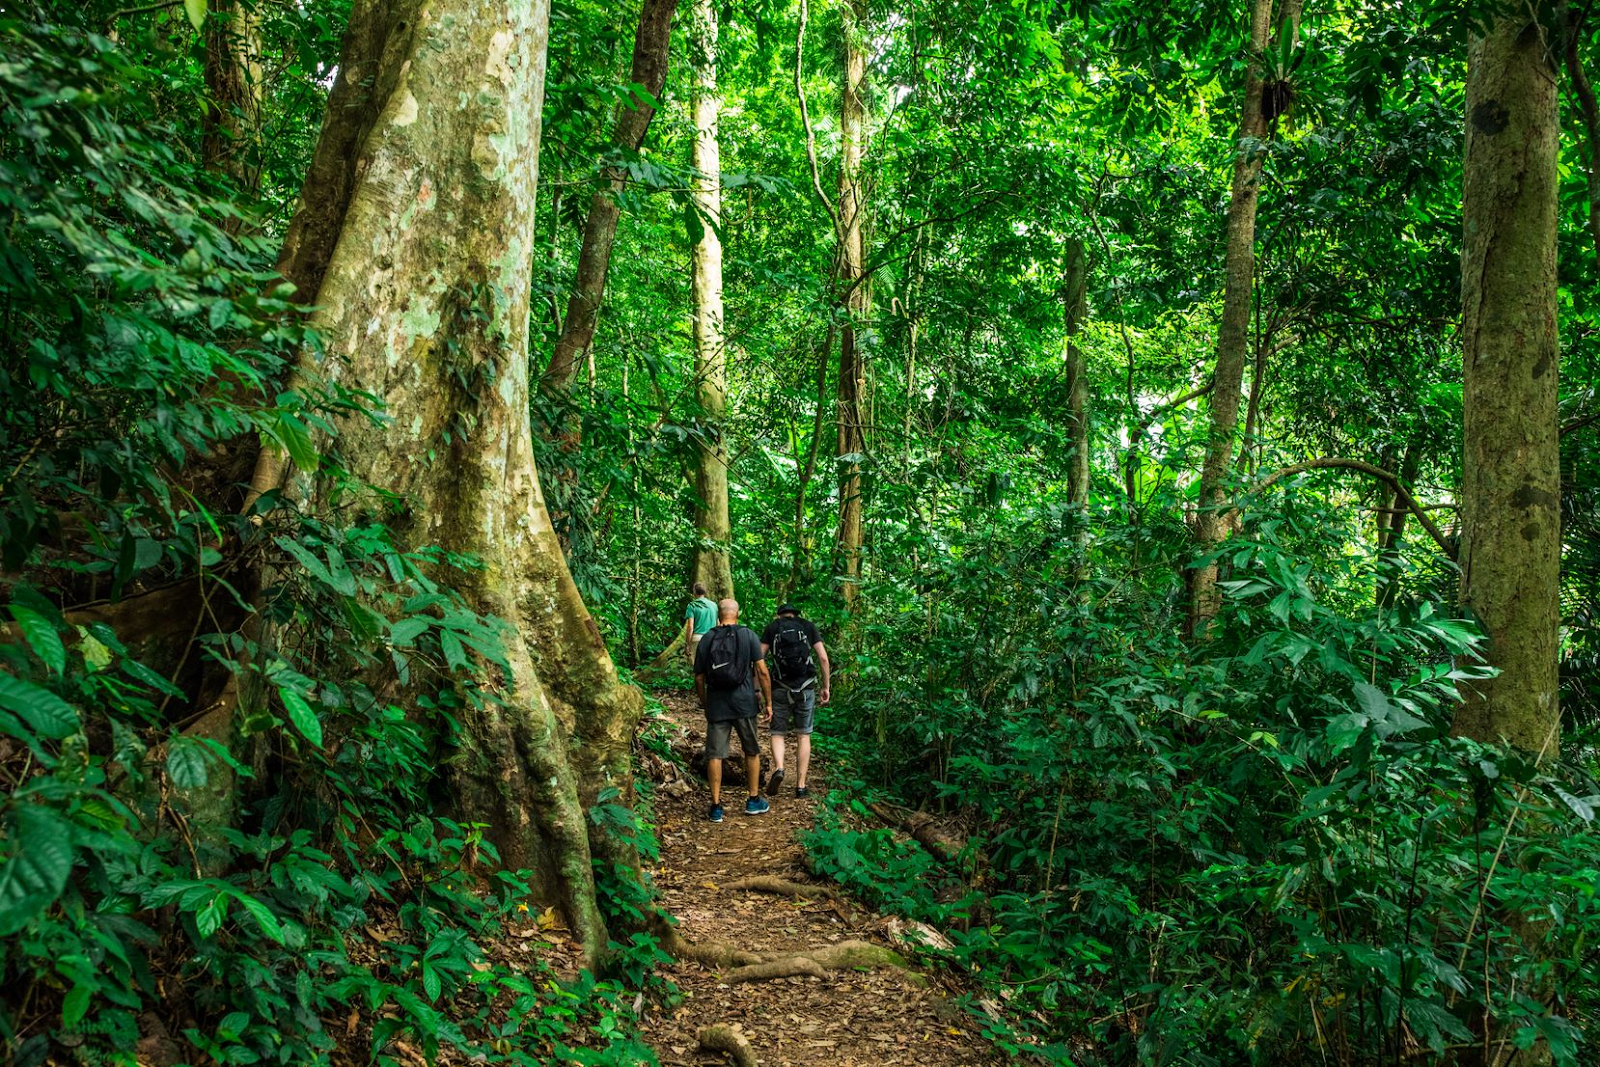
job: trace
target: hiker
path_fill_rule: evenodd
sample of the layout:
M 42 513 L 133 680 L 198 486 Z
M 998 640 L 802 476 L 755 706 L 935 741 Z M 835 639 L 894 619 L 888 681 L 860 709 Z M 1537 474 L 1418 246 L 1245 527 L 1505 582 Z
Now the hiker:
M 816 706 L 828 704 L 831 694 L 831 664 L 817 627 L 801 615 L 797 607 L 786 603 L 778 608 L 777 616 L 766 628 L 761 637 L 761 652 L 770 659 L 773 697 L 768 706 L 774 768 L 766 790 L 768 796 L 775 796 L 785 774 L 784 763 L 787 734 L 792 731 L 798 735 L 797 774 L 795 796 L 802 799 L 808 795 L 807 778 Z M 816 674 L 820 665 L 820 687 Z
M 770 806 L 760 795 L 760 749 L 755 720 L 757 709 L 755 689 L 758 682 L 769 720 L 772 707 L 771 683 L 760 640 L 754 632 L 738 623 L 739 604 L 731 598 L 718 602 L 718 623 L 699 643 L 694 667 L 696 691 L 707 718 L 707 767 L 712 801 L 708 815 L 710 822 L 722 822 L 721 785 L 723 759 L 728 758 L 730 733 L 738 732 L 749 791 L 744 813 L 750 816 L 768 813 Z
M 684 617 L 683 635 L 688 663 L 692 672 L 695 666 L 698 647 L 704 635 L 712 629 L 717 619 L 717 604 L 709 598 L 706 586 L 697 581 L 693 586 L 694 599 L 687 605 Z

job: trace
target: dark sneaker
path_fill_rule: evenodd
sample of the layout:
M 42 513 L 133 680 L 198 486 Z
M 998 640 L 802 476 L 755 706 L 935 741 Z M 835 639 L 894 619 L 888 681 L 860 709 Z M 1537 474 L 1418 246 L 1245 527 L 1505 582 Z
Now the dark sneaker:
M 768 781 L 765 792 L 769 797 L 776 796 L 784 778 L 784 770 L 781 768 L 777 768 L 772 773 Z
M 708 814 L 708 821 L 715 823 L 721 823 L 724 819 L 724 814 L 723 807 L 719 804 L 713 804 L 710 808 Z
M 757 797 L 751 797 L 746 801 L 745 812 L 746 815 L 757 815 L 764 814 L 770 811 L 770 805 L 767 800 Z
M 805 798 L 809 795 L 809 790 L 803 786 L 798 786 L 795 791 L 795 795 L 796 799 Z

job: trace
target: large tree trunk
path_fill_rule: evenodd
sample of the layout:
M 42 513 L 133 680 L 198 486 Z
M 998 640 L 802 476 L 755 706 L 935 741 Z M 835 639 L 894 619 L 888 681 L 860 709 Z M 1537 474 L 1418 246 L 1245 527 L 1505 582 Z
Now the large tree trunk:
M 1558 752 L 1559 435 L 1556 264 L 1558 114 L 1554 73 L 1538 10 L 1518 8 L 1470 43 L 1463 204 L 1465 231 L 1463 256 L 1464 428 L 1460 586 L 1462 603 L 1477 615 L 1489 638 L 1488 660 L 1501 674 L 1469 687 L 1455 720 L 1456 733 L 1485 741 L 1507 740 L 1521 749 L 1552 759 Z
M 1077 511 L 1078 532 L 1076 538 L 1080 553 L 1085 552 L 1090 544 L 1087 514 L 1090 472 L 1087 370 L 1084 354 L 1078 341 L 1087 315 L 1087 286 L 1088 264 L 1085 243 L 1082 239 L 1074 239 L 1069 243 L 1068 260 L 1063 294 L 1067 339 L 1066 364 L 1066 382 L 1071 450 L 1068 469 L 1068 499 Z
M 844 79 L 841 96 L 841 158 L 837 215 L 838 223 L 837 281 L 844 298 L 844 317 L 841 325 L 837 415 L 840 512 L 837 539 L 837 574 L 846 608 L 854 608 L 859 591 L 863 537 L 862 460 L 866 451 L 865 424 L 866 367 L 856 331 L 870 312 L 870 297 L 864 272 L 863 200 L 861 172 L 865 136 L 865 106 L 861 95 L 865 73 L 865 48 L 862 38 L 867 11 L 863 0 L 846 0 L 844 7 Z
M 377 511 L 403 547 L 434 545 L 481 560 L 482 568 L 441 573 L 474 609 L 503 618 L 509 676 L 480 661 L 476 681 L 502 699 L 461 710 L 460 751 L 449 761 L 462 818 L 487 824 L 507 866 L 533 868 L 538 894 L 561 905 L 590 958 L 603 954 L 608 938 L 596 899 L 591 855 L 628 849 L 589 839 L 585 805 L 608 783 L 631 796 L 626 752 L 638 712 L 638 693 L 621 687 L 592 620 L 573 587 L 544 506 L 532 458 L 527 347 L 536 178 L 549 11 L 547 0 L 530 3 L 413 0 L 405 4 L 359 4 L 347 50 L 376 63 L 360 72 L 367 116 L 328 124 L 324 145 L 348 147 L 344 209 L 321 210 L 301 231 L 333 238 L 312 315 L 327 352 L 319 369 L 331 382 L 378 396 L 392 419 L 343 419 L 336 443 L 345 469 L 403 502 L 400 511 Z M 333 507 L 321 484 L 309 487 L 309 507 Z M 315 165 L 305 195 L 309 211 L 320 208 Z
M 728 449 L 723 435 L 727 379 L 720 228 L 720 157 L 717 126 L 721 103 L 717 87 L 717 15 L 714 0 L 694 0 L 689 29 L 689 50 L 693 74 L 692 109 L 695 125 L 693 159 L 696 175 L 693 197 L 703 225 L 692 255 L 693 337 L 697 401 L 706 424 L 696 463 L 695 537 L 691 581 L 703 583 L 714 599 L 735 596 L 730 561 L 731 530 L 728 489 Z
M 618 167 L 605 168 L 602 187 L 594 193 L 585 225 L 578 264 L 564 324 L 542 379 L 541 387 L 552 396 L 570 395 L 579 365 L 593 343 L 620 212 L 616 198 L 624 187 L 626 173 Z M 643 0 L 633 53 L 630 81 L 643 87 L 653 98 L 659 98 L 664 88 L 668 66 L 671 22 L 679 0 Z M 637 153 L 656 110 L 650 102 L 633 93 L 628 104 L 619 107 L 612 146 L 626 153 Z
M 1248 332 L 1254 276 L 1254 247 L 1262 153 L 1250 143 L 1266 137 L 1271 122 L 1262 105 L 1265 97 L 1260 57 L 1268 44 L 1273 24 L 1273 0 L 1252 0 L 1249 39 L 1250 62 L 1240 120 L 1226 229 L 1224 305 L 1218 331 L 1210 411 L 1209 441 L 1201 474 L 1194 538 L 1199 552 L 1210 553 L 1228 536 L 1231 527 L 1225 483 L 1231 466 L 1249 344 Z M 1189 632 L 1194 639 L 1205 640 L 1221 605 L 1217 562 L 1212 560 L 1189 571 Z M 1299 19 L 1301 0 L 1284 0 L 1276 22 L 1294 34 Z

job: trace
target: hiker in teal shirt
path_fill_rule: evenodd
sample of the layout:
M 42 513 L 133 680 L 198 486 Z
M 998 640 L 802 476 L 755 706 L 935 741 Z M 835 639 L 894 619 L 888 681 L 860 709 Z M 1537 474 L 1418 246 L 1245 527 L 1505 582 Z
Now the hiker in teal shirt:
M 687 605 L 684 618 L 684 633 L 685 647 L 689 664 L 692 671 L 701 638 L 717 624 L 717 604 L 708 597 L 706 587 L 701 583 L 696 582 L 692 588 L 696 598 Z

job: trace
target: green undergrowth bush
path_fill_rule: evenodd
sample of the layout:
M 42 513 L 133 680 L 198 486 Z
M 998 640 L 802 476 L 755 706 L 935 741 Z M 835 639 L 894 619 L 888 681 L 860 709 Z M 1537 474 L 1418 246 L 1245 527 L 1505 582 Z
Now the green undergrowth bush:
M 841 723 L 858 776 L 973 830 L 967 864 L 946 868 L 892 832 L 825 814 L 806 842 L 818 867 L 884 907 L 945 928 L 954 947 L 944 955 L 973 974 L 980 995 L 1010 1009 L 991 1031 L 1005 1048 L 1070 1047 L 1074 1062 L 1221 1064 L 1435 1062 L 1504 1037 L 1522 1049 L 1538 1043 L 1562 1064 L 1582 1063 L 1598 1001 L 1589 977 L 1600 923 L 1600 836 L 1593 822 L 1600 791 L 1576 761 L 1545 763 L 1448 735 L 1459 686 L 1483 675 L 1474 628 L 1420 598 L 1375 608 L 1372 568 L 1346 518 L 1291 499 L 1280 514 L 1249 516 L 1248 534 L 1226 548 L 1227 611 L 1216 639 L 1200 651 L 1185 648 L 1161 599 L 1126 595 L 1136 576 L 1092 552 L 1084 581 L 1070 526 L 1048 511 L 1022 517 L 1004 539 L 953 546 L 939 581 L 917 590 L 881 589 L 863 659 L 874 681 L 852 689 Z
M 632 1026 L 637 998 L 673 995 L 653 974 L 662 954 L 647 936 L 616 947 L 608 977 L 582 972 L 552 916 L 529 905 L 530 872 L 504 870 L 479 827 L 449 821 L 445 758 L 463 711 L 494 696 L 470 684 L 469 656 L 502 663 L 499 621 L 469 612 L 447 581 L 475 564 L 431 550 L 399 552 L 382 524 L 383 496 L 343 476 L 333 460 L 331 416 L 365 411 L 367 398 L 330 392 L 310 378 L 295 392 L 278 389 L 309 337 L 272 271 L 273 241 L 239 236 L 239 201 L 176 149 L 183 137 L 155 112 L 156 76 L 104 37 L 63 26 L 0 22 L 0 396 L 0 830 L 0 1032 L 8 1062 L 314 1064 L 349 1054 L 386 1064 L 448 1057 L 505 1064 L 654 1062 Z M 260 444 L 278 448 L 342 502 L 318 519 L 272 492 L 251 504 L 218 488 L 243 483 Z M 624 817 L 611 794 L 590 815 L 651 849 L 647 825 Z M 613 914 L 649 905 L 611 878 Z

